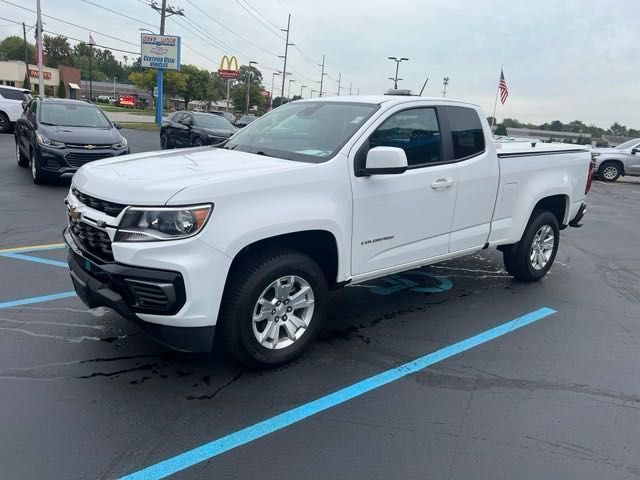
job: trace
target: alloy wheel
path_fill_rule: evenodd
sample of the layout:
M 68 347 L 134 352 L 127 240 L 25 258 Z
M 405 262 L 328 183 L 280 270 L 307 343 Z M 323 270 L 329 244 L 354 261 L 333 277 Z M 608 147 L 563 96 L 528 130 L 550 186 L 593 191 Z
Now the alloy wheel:
M 542 270 L 548 263 L 553 253 L 555 242 L 555 237 L 553 229 L 550 225 L 542 225 L 538 230 L 534 236 L 530 252 L 530 259 L 531 265 L 534 270 Z
M 605 167 L 602 173 L 602 175 L 605 179 L 610 180 L 611 180 L 615 179 L 618 175 L 618 168 L 612 165 L 610 165 Z
M 315 300 L 313 290 L 308 282 L 300 276 L 290 275 L 279 278 L 273 282 L 263 291 L 254 307 L 252 317 L 252 331 L 259 344 L 268 349 L 280 349 L 288 347 L 294 343 L 306 332 L 313 317 Z

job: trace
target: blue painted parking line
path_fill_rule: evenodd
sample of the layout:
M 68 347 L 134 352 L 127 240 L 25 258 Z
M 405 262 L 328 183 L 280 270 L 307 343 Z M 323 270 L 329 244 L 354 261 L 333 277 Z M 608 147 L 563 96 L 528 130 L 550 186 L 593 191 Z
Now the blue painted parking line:
M 529 313 L 498 326 L 409 362 L 366 379 L 320 398 L 218 439 L 123 477 L 121 480 L 143 480 L 162 479 L 235 448 L 246 444 L 303 420 L 314 415 L 360 396 L 416 372 L 530 324 L 555 313 L 553 309 L 545 307 Z
M 76 291 L 68 291 L 49 295 L 29 297 L 27 298 L 4 302 L 0 302 L 0 309 L 32 304 L 67 298 L 76 296 Z
M 68 268 L 68 263 L 64 262 L 33 256 L 20 253 L 0 253 L 0 256 L 13 259 L 20 260 L 28 261 L 38 263 L 55 266 L 59 267 Z

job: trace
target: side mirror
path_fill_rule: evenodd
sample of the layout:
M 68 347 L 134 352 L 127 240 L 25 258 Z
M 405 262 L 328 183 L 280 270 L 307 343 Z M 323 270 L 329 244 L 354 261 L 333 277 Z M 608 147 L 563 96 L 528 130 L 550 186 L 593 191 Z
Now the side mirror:
M 631 150 L 631 154 L 634 155 L 638 153 L 639 151 L 640 153 L 640 149 L 636 148 L 634 148 Z
M 118 130 L 122 129 L 122 125 L 116 122 L 113 123 L 114 128 L 116 128 Z
M 405 151 L 402 148 L 381 146 L 372 148 L 368 151 L 364 168 L 359 169 L 357 176 L 400 174 L 405 172 L 408 168 L 408 163 Z

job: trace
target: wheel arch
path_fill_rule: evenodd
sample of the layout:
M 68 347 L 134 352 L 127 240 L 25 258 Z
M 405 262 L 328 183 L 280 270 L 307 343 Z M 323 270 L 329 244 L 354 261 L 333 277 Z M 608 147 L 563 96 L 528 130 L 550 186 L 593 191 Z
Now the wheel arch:
M 318 229 L 316 230 L 305 230 L 280 234 L 256 240 L 240 249 L 234 256 L 229 270 L 230 272 L 244 259 L 255 252 L 270 248 L 281 247 L 291 248 L 308 256 L 314 260 L 324 272 L 329 288 L 336 288 L 339 284 L 339 269 L 340 263 L 337 239 L 333 233 L 327 230 Z
M 617 163 L 620 168 L 620 173 L 621 175 L 625 175 L 625 164 L 623 160 L 622 159 L 613 157 L 614 158 L 609 158 L 603 159 L 597 169 L 598 175 L 600 174 L 600 170 L 608 163 Z
M 569 221 L 570 207 L 570 200 L 568 195 L 564 194 L 557 194 L 555 195 L 551 195 L 540 199 L 534 206 L 530 213 L 529 220 L 532 218 L 533 214 L 536 210 L 541 210 L 548 211 L 554 214 L 560 226 L 567 225 Z

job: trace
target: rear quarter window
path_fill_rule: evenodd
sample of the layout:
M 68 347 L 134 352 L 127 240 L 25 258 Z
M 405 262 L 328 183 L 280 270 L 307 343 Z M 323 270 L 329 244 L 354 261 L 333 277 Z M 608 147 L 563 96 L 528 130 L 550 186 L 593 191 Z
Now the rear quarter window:
M 447 108 L 447 112 L 451 134 L 454 159 L 458 160 L 480 154 L 485 150 L 485 145 L 484 134 L 481 122 L 476 111 L 471 108 L 452 106 Z
M 5 99 L 21 101 L 27 100 L 26 96 L 22 91 L 5 88 L 0 87 L 0 95 Z

